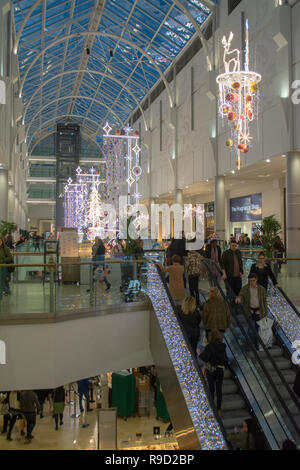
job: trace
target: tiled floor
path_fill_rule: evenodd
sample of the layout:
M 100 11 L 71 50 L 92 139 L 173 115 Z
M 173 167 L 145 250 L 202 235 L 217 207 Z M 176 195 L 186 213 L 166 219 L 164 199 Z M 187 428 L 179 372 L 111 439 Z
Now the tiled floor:
M 33 432 L 34 438 L 30 444 L 25 444 L 25 438 L 21 437 L 16 423 L 12 436 L 13 442 L 6 441 L 6 435 L 0 435 L 0 450 L 80 450 L 95 449 L 96 445 L 97 431 L 97 413 L 95 410 L 86 414 L 88 427 L 82 429 L 82 418 L 75 419 L 71 417 L 73 410 L 66 405 L 64 415 L 64 423 L 56 432 L 54 421 L 49 411 L 49 406 L 46 405 L 44 418 L 37 417 L 37 424 Z M 154 445 L 160 442 L 165 443 L 174 441 L 174 437 L 170 438 L 164 438 L 164 432 L 169 425 L 155 419 L 155 415 L 150 417 L 128 418 L 126 422 L 124 419 L 118 418 L 117 426 L 118 448 L 129 447 L 133 447 L 143 445 Z M 155 440 L 153 436 L 153 426 L 160 426 L 162 436 L 159 441 Z M 142 433 L 142 441 L 136 442 L 136 433 Z M 0 418 L 1 429 L 2 431 L 2 416 Z

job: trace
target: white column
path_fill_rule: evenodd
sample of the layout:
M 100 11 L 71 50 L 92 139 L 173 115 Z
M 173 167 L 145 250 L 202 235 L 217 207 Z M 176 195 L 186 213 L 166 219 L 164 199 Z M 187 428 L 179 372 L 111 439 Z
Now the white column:
M 175 203 L 180 204 L 183 206 L 183 190 L 179 189 L 176 189 L 175 192 Z
M 287 249 L 288 257 L 300 257 L 300 152 L 288 152 L 286 160 L 286 186 L 287 226 Z M 296 265 L 300 264 L 292 261 L 288 262 L 288 266 L 294 266 L 298 274 L 300 272 Z
M 225 203 L 226 199 L 225 190 L 225 176 L 215 176 L 215 204 L 214 208 L 215 226 L 215 231 L 217 235 L 221 240 L 225 240 Z
M 0 220 L 7 220 L 8 218 L 8 170 L 2 169 L 0 169 Z
M 11 222 L 16 222 L 15 217 L 15 199 L 14 190 L 12 187 L 8 187 L 8 220 Z

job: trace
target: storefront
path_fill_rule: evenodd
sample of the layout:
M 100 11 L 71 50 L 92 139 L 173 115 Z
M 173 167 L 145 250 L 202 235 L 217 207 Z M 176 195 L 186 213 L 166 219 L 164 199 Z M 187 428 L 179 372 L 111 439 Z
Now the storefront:
M 259 227 L 262 222 L 262 193 L 234 198 L 229 200 L 230 226 L 230 234 L 234 234 L 238 240 L 240 233 L 247 234 L 251 241 L 254 234 L 257 233 Z

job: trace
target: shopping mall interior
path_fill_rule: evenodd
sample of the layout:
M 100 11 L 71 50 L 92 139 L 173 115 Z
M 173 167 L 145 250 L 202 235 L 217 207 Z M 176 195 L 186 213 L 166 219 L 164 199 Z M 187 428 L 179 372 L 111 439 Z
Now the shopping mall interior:
M 300 105 L 300 0 L 0 0 L 0 450 L 112 450 L 117 451 L 300 450 Z

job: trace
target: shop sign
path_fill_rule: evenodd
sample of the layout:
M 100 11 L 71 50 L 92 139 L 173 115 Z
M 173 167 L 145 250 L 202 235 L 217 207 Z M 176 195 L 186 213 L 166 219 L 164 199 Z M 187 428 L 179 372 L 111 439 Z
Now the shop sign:
M 258 221 L 262 220 L 262 193 L 242 197 L 234 198 L 230 200 L 230 221 L 233 222 Z

